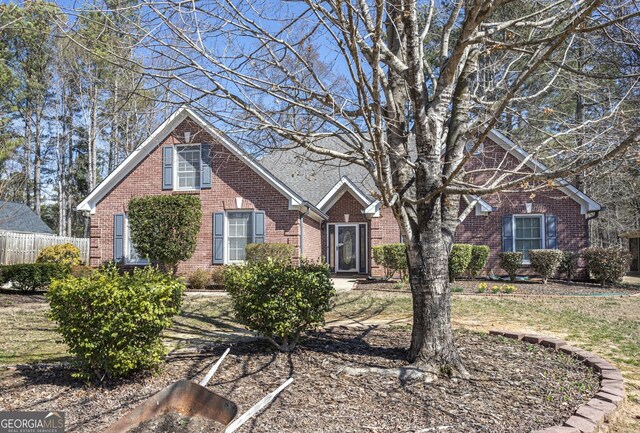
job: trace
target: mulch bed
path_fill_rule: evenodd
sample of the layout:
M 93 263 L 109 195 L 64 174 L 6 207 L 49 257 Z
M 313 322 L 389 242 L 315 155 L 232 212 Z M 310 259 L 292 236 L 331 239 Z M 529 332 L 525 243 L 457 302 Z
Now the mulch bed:
M 624 286 L 607 287 L 603 288 L 597 284 L 581 282 L 567 282 L 560 280 L 551 280 L 544 284 L 538 279 L 534 279 L 530 281 L 520 281 L 514 282 L 479 279 L 477 280 L 458 280 L 451 283 L 452 293 L 471 294 L 478 294 L 477 285 L 482 282 L 486 282 L 488 286 L 488 290 L 482 295 L 492 295 L 491 288 L 495 285 L 513 285 L 518 289 L 512 294 L 519 295 L 535 295 L 584 296 L 631 295 L 640 294 L 640 289 Z M 353 290 L 370 290 L 400 292 L 409 292 L 409 288 L 398 281 L 359 280 Z
M 572 359 L 535 345 L 464 331 L 457 331 L 457 345 L 473 380 L 452 380 L 444 378 L 429 383 L 422 380 L 406 381 L 377 375 L 349 376 L 341 371 L 346 367 L 397 367 L 405 364 L 406 349 L 402 346 L 409 340 L 410 332 L 404 328 L 339 328 L 312 334 L 290 355 L 275 353 L 261 340 L 236 344 L 208 387 L 236 402 L 241 413 L 292 375 L 296 379 L 270 407 L 243 427 L 241 432 L 414 432 L 421 431 L 519 433 L 559 424 L 570 416 L 577 406 L 589 400 L 597 390 L 598 378 L 593 371 Z M 61 365 L 26 368 L 0 378 L 0 410 L 61 410 L 66 412 L 68 432 L 97 432 L 119 419 L 124 413 L 164 387 L 179 379 L 196 377 L 200 379 L 225 348 L 216 346 L 207 353 L 186 353 L 170 356 L 161 374 L 89 387 L 71 377 L 72 367 Z
M 6 307 L 17 306 L 26 303 L 46 303 L 47 301 L 45 296 L 45 292 L 38 291 L 30 292 L 25 292 L 13 289 L 0 288 L 0 307 Z

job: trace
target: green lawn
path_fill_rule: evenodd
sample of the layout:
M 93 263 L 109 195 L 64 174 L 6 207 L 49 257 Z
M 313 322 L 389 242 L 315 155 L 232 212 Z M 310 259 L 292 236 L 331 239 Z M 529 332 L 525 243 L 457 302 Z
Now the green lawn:
M 455 326 L 478 330 L 507 329 L 552 334 L 598 354 L 615 363 L 622 371 L 628 383 L 628 392 L 630 396 L 629 413 L 615 432 L 622 433 L 640 431 L 640 425 L 635 417 L 640 415 L 640 297 L 626 298 L 496 298 L 455 295 L 453 299 L 453 316 Z M 47 304 L 19 304 L 14 306 L 0 308 L 0 364 L 12 364 L 28 362 L 48 362 L 64 359 L 67 355 L 65 345 L 59 342 L 54 325 L 46 319 Z M 228 341 L 249 334 L 233 321 L 228 298 L 222 297 L 191 296 L 186 299 L 182 313 L 176 318 L 174 327 L 165 333 L 166 342 L 171 349 L 175 348 Z M 409 293 L 351 292 L 338 295 L 334 309 L 327 316 L 327 324 L 364 323 L 408 323 L 411 315 L 411 300 Z

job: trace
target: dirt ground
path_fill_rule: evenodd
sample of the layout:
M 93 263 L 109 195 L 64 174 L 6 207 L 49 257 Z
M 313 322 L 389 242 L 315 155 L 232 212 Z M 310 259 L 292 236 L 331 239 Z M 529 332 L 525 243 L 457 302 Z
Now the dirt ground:
M 457 332 L 457 342 L 464 362 L 472 375 L 472 380 L 439 379 L 431 383 L 420 380 L 408 381 L 376 375 L 350 376 L 344 373 L 345 367 L 397 367 L 404 364 L 409 331 L 406 327 L 339 329 L 311 334 L 292 355 L 275 353 L 262 340 L 233 345 L 230 355 L 209 385 L 210 389 L 235 401 L 243 412 L 289 377 L 295 380 L 269 408 L 242 428 L 241 432 L 389 432 L 438 431 L 461 432 L 522 433 L 560 423 L 580 404 L 588 400 L 595 392 L 599 381 L 592 371 L 571 359 L 537 346 L 465 331 Z M 176 380 L 184 378 L 200 378 L 225 348 L 220 346 L 205 354 L 187 354 L 170 358 L 161 374 L 91 387 L 71 378 L 72 370 L 64 364 L 47 367 L 26 368 L 0 379 L 0 409 L 59 410 L 66 412 L 69 432 L 96 432 L 107 426 L 149 396 Z

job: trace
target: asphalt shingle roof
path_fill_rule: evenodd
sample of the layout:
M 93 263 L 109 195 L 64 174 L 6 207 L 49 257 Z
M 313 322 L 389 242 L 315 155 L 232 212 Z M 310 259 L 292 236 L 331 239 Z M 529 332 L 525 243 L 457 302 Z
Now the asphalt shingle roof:
M 0 230 L 18 232 L 40 233 L 53 234 L 53 230 L 42 221 L 27 205 L 19 203 L 0 201 Z
M 344 176 L 348 177 L 370 200 L 375 187 L 369 174 L 366 169 L 358 165 L 350 164 L 346 161 L 332 159 L 306 151 L 300 148 L 289 148 L 291 149 L 275 150 L 261 158 L 259 162 L 274 175 L 305 199 L 316 205 L 336 184 Z M 337 139 L 333 137 L 328 137 L 317 141 L 319 146 L 329 149 L 344 151 L 344 145 Z

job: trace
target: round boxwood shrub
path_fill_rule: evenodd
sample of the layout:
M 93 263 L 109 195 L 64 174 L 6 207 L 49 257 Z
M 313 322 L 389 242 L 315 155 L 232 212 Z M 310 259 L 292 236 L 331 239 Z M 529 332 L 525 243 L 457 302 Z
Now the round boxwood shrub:
M 82 264 L 81 256 L 81 252 L 79 248 L 70 243 L 63 244 L 52 245 L 44 248 L 40 251 L 36 260 L 37 263 L 57 263 L 66 266 L 76 266 Z
M 593 279 L 600 283 L 603 287 L 607 284 L 612 284 L 620 281 L 628 269 L 631 258 L 629 251 L 618 247 L 611 247 L 607 248 L 599 247 L 593 247 L 582 250 L 582 255 L 589 273 Z
M 537 272 L 542 278 L 544 284 L 546 284 L 549 278 L 553 277 L 558 270 L 563 258 L 563 252 L 559 250 L 551 249 L 545 250 L 529 250 L 530 263 L 533 270 Z
M 454 282 L 458 276 L 462 275 L 467 269 L 471 261 L 472 255 L 472 245 L 468 244 L 454 244 L 450 253 L 448 265 L 450 282 Z
M 231 296 L 236 319 L 242 324 L 264 336 L 280 351 L 289 352 L 293 350 L 303 332 L 324 324 L 324 314 L 331 308 L 331 301 L 335 293 L 328 265 L 305 263 L 298 267 L 269 260 L 263 262 L 232 266 L 226 266 L 224 280 L 225 288 Z
M 11 282 L 13 287 L 22 291 L 33 291 L 46 289 L 51 283 L 55 279 L 65 278 L 69 272 L 70 268 L 56 263 L 31 263 L 29 264 L 19 264 L 3 266 L 1 270 L 2 278 L 2 282 Z
M 511 281 L 515 281 L 518 269 L 522 267 L 523 256 L 522 252 L 501 252 L 498 254 L 499 258 L 499 264 L 502 269 L 507 272 Z
M 199 197 L 191 195 L 157 195 L 130 199 L 129 203 L 128 216 L 131 238 L 136 250 L 141 256 L 161 265 L 164 270 L 176 273 L 178 262 L 190 259 L 195 251 L 197 239 L 200 228 L 202 216 L 201 203 Z
M 211 273 L 204 269 L 197 269 L 192 272 L 189 276 L 187 281 L 191 289 L 196 290 L 205 290 L 211 282 Z
M 568 251 L 563 251 L 563 257 L 558 270 L 559 273 L 565 276 L 566 280 L 570 281 L 576 276 L 580 254 L 576 252 Z
M 485 245 L 473 245 L 472 248 L 471 259 L 469 264 L 467 268 L 468 273 L 472 278 L 476 278 L 479 274 L 485 267 L 487 263 L 490 252 L 489 246 Z
M 58 330 L 71 351 L 79 360 L 83 369 L 80 375 L 88 378 L 92 376 L 98 379 L 125 377 L 135 371 L 157 369 L 167 351 L 161 340 L 161 332 L 171 325 L 173 316 L 179 312 L 185 286 L 179 280 L 149 267 L 121 274 L 115 266 L 108 266 L 93 273 L 90 277 L 78 278 L 71 276 L 62 280 L 54 280 L 47 294 L 51 306 L 50 318 L 58 323 Z
M 406 246 L 402 243 L 396 243 L 392 244 L 387 244 L 373 247 L 373 258 L 376 263 L 384 268 L 385 276 L 386 279 L 391 279 L 398 272 L 403 280 L 407 273 L 408 267 L 406 256 Z
M 291 263 L 296 248 L 292 244 L 276 243 L 250 243 L 245 248 L 247 261 L 256 263 L 271 260 L 275 262 Z

